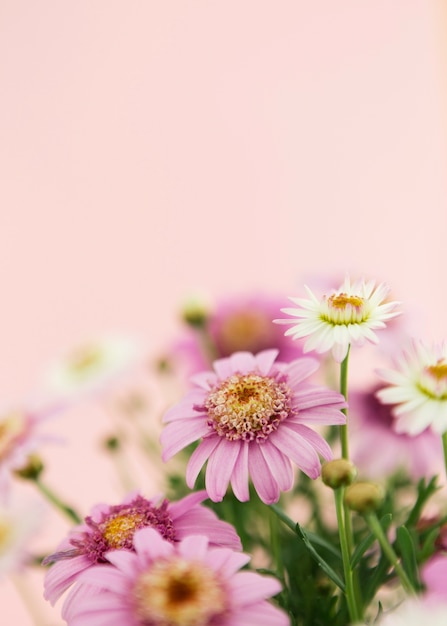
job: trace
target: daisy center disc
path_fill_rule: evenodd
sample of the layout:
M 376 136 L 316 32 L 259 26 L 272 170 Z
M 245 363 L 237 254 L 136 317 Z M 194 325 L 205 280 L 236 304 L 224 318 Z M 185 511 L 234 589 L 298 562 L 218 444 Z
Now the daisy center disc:
M 355 295 L 351 295 L 344 293 L 334 294 L 323 300 L 325 304 L 321 313 L 321 318 L 327 322 L 336 325 L 342 325 L 363 323 L 368 319 L 369 313 L 366 302 L 362 297 Z
M 118 549 L 133 550 L 133 539 L 135 530 L 146 527 L 151 527 L 155 529 L 167 540 L 173 542 L 175 538 L 175 529 L 167 508 L 167 500 L 157 507 L 140 495 L 129 503 L 112 506 L 108 512 L 104 513 L 100 521 L 94 521 L 91 517 L 87 517 L 85 521 L 89 529 L 70 540 L 78 554 L 84 554 L 94 563 L 105 561 L 104 555 L 111 549 Z
M 443 400 L 447 399 L 447 364 L 445 359 L 439 359 L 435 364 L 429 365 L 424 368 L 421 379 L 420 387 L 423 392 L 433 398 Z
M 217 623 L 217 619 L 226 611 L 226 596 L 225 589 L 213 570 L 201 563 L 193 563 L 176 558 L 155 563 L 151 569 L 140 574 L 133 589 L 133 595 L 135 603 L 135 612 L 140 624 L 155 626 L 206 626 Z
M 208 395 L 205 406 L 209 419 L 208 424 L 219 435 L 231 440 L 240 440 L 261 442 L 279 427 L 280 422 L 287 418 L 291 411 L 291 392 L 288 386 L 283 382 L 279 382 L 272 378 L 255 374 L 234 374 L 219 385 Z
M 77 350 L 68 357 L 68 367 L 74 376 L 82 377 L 89 374 L 91 371 L 96 369 L 102 363 L 103 356 L 100 350 L 93 346 L 89 347 L 87 346 Z

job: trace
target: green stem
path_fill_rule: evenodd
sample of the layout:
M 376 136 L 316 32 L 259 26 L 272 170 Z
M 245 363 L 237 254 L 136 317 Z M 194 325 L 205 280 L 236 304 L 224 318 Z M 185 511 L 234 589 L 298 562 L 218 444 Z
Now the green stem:
M 381 547 L 383 552 L 393 566 L 401 581 L 403 587 L 407 593 L 414 595 L 417 593 L 414 587 L 399 561 L 395 552 L 388 540 L 383 530 L 375 513 L 370 513 L 364 516 L 370 530 L 375 536 Z
M 444 460 L 446 472 L 446 476 L 447 474 L 447 432 L 446 432 L 442 434 L 442 440 L 444 456 Z
M 334 490 L 335 501 L 341 551 L 342 555 L 344 574 L 346 588 L 345 593 L 351 622 L 356 623 L 360 622 L 362 618 L 362 612 L 358 604 L 358 600 L 355 588 L 354 574 L 351 568 L 351 559 L 352 545 L 351 535 L 345 523 L 345 512 L 343 502 L 344 487 Z
M 39 478 L 34 478 L 33 481 L 36 485 L 39 490 L 46 498 L 50 502 L 64 514 L 71 520 L 69 521 L 79 524 L 83 521 L 81 519 L 74 509 L 63 502 L 59 497 L 55 495 L 53 491 L 48 488 Z
M 348 379 L 348 363 L 349 359 L 350 345 L 348 351 L 346 355 L 340 366 L 340 392 L 344 397 L 347 402 L 348 399 L 348 387 L 347 383 Z M 342 411 L 346 417 L 346 423 L 340 426 L 340 436 L 342 455 L 343 459 L 349 459 L 348 430 L 348 413 L 347 409 L 342 409 Z
M 278 576 L 282 578 L 284 575 L 284 565 L 282 559 L 281 550 L 280 531 L 278 521 L 279 523 L 279 519 L 273 510 L 272 512 L 271 510 L 269 518 L 270 540 L 272 555 L 274 562 L 275 568 Z

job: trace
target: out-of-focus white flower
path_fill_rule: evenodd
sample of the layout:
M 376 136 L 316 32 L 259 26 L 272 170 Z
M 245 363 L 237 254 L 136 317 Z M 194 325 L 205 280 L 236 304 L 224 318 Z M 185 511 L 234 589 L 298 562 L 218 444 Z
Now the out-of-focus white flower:
M 409 599 L 390 612 L 386 612 L 378 622 L 378 626 L 421 626 L 421 624 L 428 624 L 431 626 L 445 626 L 447 623 L 447 604 L 436 602 L 423 597 L 418 599 Z
M 396 369 L 382 369 L 378 371 L 379 376 L 390 385 L 380 390 L 377 394 L 382 403 L 395 405 L 392 410 L 396 419 L 395 426 L 396 432 L 417 435 L 430 426 L 435 433 L 442 434 L 447 432 L 447 342 L 431 345 L 414 340 L 404 352 L 398 361 Z
M 0 506 L 0 577 L 17 571 L 24 565 L 29 557 L 27 549 L 28 544 L 38 531 L 42 523 L 45 512 L 45 507 L 41 502 L 33 501 L 20 501 L 15 499 L 6 506 Z
M 138 360 L 142 353 L 136 342 L 128 338 L 114 336 L 100 339 L 75 348 L 63 358 L 52 363 L 48 369 L 45 378 L 45 385 L 48 391 L 59 397 L 69 397 L 78 393 L 97 391 L 103 388 L 121 374 L 126 373 Z

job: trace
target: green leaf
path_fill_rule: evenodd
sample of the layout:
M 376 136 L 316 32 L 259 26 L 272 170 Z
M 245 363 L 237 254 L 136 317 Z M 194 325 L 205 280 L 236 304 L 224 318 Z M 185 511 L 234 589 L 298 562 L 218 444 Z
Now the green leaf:
M 396 529 L 396 546 L 402 561 L 402 565 L 414 587 L 420 587 L 416 554 L 416 547 L 412 536 L 406 527 L 402 525 Z
M 376 539 L 373 533 L 369 533 L 357 546 L 352 556 L 351 563 L 351 569 L 354 569 L 358 564 L 366 551 L 369 549 Z M 391 512 L 382 517 L 379 523 L 384 531 L 385 533 L 391 524 L 392 518 Z
M 333 582 L 344 592 L 345 590 L 345 584 L 339 576 L 317 551 L 312 544 L 307 534 L 297 522 L 295 529 L 297 534 L 302 540 L 311 555 L 320 567 Z
M 419 520 L 422 512 L 422 510 L 426 503 L 433 494 L 441 488 L 436 484 L 437 480 L 437 476 L 433 476 L 430 480 L 428 484 L 425 483 L 425 479 L 423 478 L 419 481 L 417 489 L 418 489 L 418 495 L 415 503 L 407 518 L 405 525 L 410 528 L 415 526 Z

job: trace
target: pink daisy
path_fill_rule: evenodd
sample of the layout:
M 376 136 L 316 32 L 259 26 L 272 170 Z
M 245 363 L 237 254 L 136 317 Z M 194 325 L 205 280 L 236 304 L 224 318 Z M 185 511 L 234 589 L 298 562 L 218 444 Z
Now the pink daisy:
M 233 492 L 240 501 L 247 501 L 249 497 L 248 479 L 250 475 L 258 495 L 266 504 L 279 500 L 280 491 L 288 491 L 293 485 L 292 461 L 310 477 L 315 478 L 321 473 L 320 454 L 327 460 L 332 457 L 331 449 L 323 437 L 309 427 L 307 423 L 320 425 L 345 424 L 345 415 L 339 410 L 347 405 L 340 394 L 325 388 L 311 385 L 304 381 L 319 368 L 318 361 L 308 358 L 299 359 L 287 364 L 275 362 L 278 350 L 267 350 L 254 355 L 248 352 L 237 352 L 230 357 L 214 361 L 214 371 L 204 372 L 191 378 L 195 385 L 179 404 L 170 409 L 163 418 L 167 425 L 161 433 L 162 457 L 165 461 L 196 440 L 202 439 L 189 461 L 186 473 L 186 482 L 191 489 L 202 467 L 207 460 L 206 488 L 212 501 L 222 501 L 231 480 Z
M 134 540 L 135 552 L 115 551 L 107 553 L 107 558 L 114 567 L 97 565 L 83 574 L 81 579 L 86 585 L 82 594 L 72 596 L 64 606 L 63 616 L 69 626 L 167 626 L 275 626 L 288 626 L 290 622 L 286 614 L 267 600 L 281 591 L 279 580 L 248 571 L 239 571 L 249 560 L 249 556 L 231 549 L 210 547 L 208 538 L 201 535 L 190 536 L 175 545 L 163 539 L 155 530 L 149 528 L 136 531 Z
M 421 577 L 426 589 L 426 596 L 447 603 L 447 553 L 443 552 L 444 553 L 437 553 L 427 561 L 422 568 L 421 573 Z
M 212 365 L 213 359 L 227 357 L 238 351 L 247 351 L 256 353 L 262 350 L 275 348 L 279 350 L 279 359 L 284 362 L 289 362 L 302 356 L 302 346 L 284 335 L 281 328 L 272 323 L 272 319 L 276 316 L 278 309 L 284 305 L 284 298 L 275 295 L 259 293 L 235 295 L 218 301 L 212 311 L 204 311 L 205 333 L 208 337 L 213 356 L 203 340 L 203 334 L 194 329 L 190 329 L 172 348 L 172 358 L 186 363 L 187 370 L 190 374 L 202 371 Z
M 104 504 L 97 504 L 83 524 L 74 528 L 58 547 L 56 552 L 44 559 L 44 564 L 54 563 L 46 574 L 44 597 L 53 604 L 78 578 L 81 572 L 96 564 L 106 562 L 105 554 L 114 549 L 129 551 L 134 549 L 133 539 L 135 531 L 140 528 L 149 527 L 155 528 L 167 541 L 176 542 L 191 534 L 199 532 L 209 537 L 212 544 L 226 546 L 237 550 L 241 550 L 241 543 L 234 529 L 229 523 L 219 520 L 212 510 L 200 504 L 209 496 L 203 490 L 189 495 L 177 502 L 149 500 L 138 494 L 131 494 L 120 504 L 112 506 Z
M 406 434 L 396 432 L 394 428 L 395 420 L 391 406 L 381 403 L 376 393 L 383 387 L 379 386 L 365 391 L 350 391 L 349 400 L 350 413 L 353 417 L 350 432 L 351 458 L 361 472 L 372 478 L 383 478 L 400 469 L 404 470 L 413 478 L 418 479 L 424 476 L 432 476 L 442 470 L 443 458 L 441 441 L 429 428 L 413 437 Z

